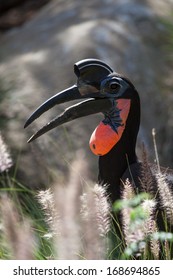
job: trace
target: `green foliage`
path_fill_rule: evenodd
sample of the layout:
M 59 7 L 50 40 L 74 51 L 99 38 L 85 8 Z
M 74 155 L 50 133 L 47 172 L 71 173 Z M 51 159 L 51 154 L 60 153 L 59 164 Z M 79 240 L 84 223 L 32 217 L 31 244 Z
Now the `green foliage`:
M 165 232 L 153 231 L 152 226 L 153 221 L 151 215 L 150 211 L 146 211 L 146 210 L 143 206 L 143 202 L 152 200 L 150 195 L 146 193 L 141 193 L 136 195 L 130 199 L 126 200 L 120 200 L 114 203 L 113 209 L 116 213 L 124 210 L 124 209 L 128 211 L 129 214 L 129 226 L 128 223 L 124 225 L 124 234 L 122 234 L 122 241 L 118 249 L 118 250 L 122 252 L 121 256 L 118 257 L 121 259 L 146 259 L 161 259 L 165 260 L 168 259 L 172 259 L 173 255 L 173 233 L 169 232 L 166 232 L 167 227 L 167 223 L 166 214 L 164 219 L 165 227 Z M 131 238 L 131 242 L 128 242 L 128 238 L 125 236 L 126 232 L 125 227 L 127 227 L 127 233 L 130 237 L 131 231 L 134 233 Z M 143 235 L 145 227 L 146 233 Z M 128 218 L 126 213 L 125 219 Z
M 138 194 L 131 199 L 121 200 L 116 201 L 113 206 L 113 210 L 116 212 L 117 212 L 123 209 L 124 208 L 130 207 L 134 207 L 134 210 L 135 212 L 138 211 L 138 207 L 140 207 L 141 202 L 145 199 L 149 199 L 150 195 L 147 193 L 143 192 L 143 193 Z
M 42 210 L 39 204 L 36 199 L 36 192 L 27 188 L 21 184 L 12 176 L 10 177 L 8 172 L 4 172 L 6 173 L 0 174 L 0 201 L 5 200 L 7 196 L 12 200 L 17 211 L 19 216 L 20 222 L 22 222 L 28 219 L 31 221 L 31 228 L 34 234 L 34 238 L 36 243 L 35 249 L 33 253 L 33 258 L 40 260 L 43 259 L 49 259 L 52 257 L 53 253 L 52 245 L 50 240 L 44 237 L 48 230 L 47 224 L 44 219 L 44 215 Z M 1 212 L 0 214 L 0 259 L 6 259 L 15 258 L 14 254 L 12 255 L 10 243 L 4 231 L 3 230 L 3 226 L 4 228 Z M 27 240 L 25 240 L 25 236 L 23 236 L 24 242 L 30 242 Z
M 143 188 L 147 191 L 135 194 L 135 189 L 128 179 L 124 184 L 124 188 L 122 194 L 122 199 L 113 204 L 112 214 L 112 223 L 111 228 L 109 223 L 110 208 L 107 204 L 107 200 L 105 188 L 97 185 L 91 188 L 89 187 L 90 183 L 82 181 L 82 174 L 86 171 L 84 161 L 76 160 L 76 164 L 72 169 L 68 184 L 65 189 L 63 186 L 56 186 L 57 194 L 46 191 L 41 191 L 42 205 L 38 199 L 38 193 L 32 189 L 27 188 L 16 179 L 16 171 L 17 167 L 8 172 L 12 165 L 12 161 L 7 148 L 1 136 L 0 147 L 0 259 L 55 259 L 60 256 L 73 256 L 79 258 L 93 259 L 94 257 L 112 259 L 173 259 L 173 233 L 169 232 L 170 226 L 173 222 L 173 197 L 169 186 L 163 174 L 159 173 L 155 175 L 157 182 L 157 191 L 159 194 L 162 211 L 162 217 L 165 230 L 159 232 L 156 223 L 158 210 L 157 201 L 158 197 L 150 194 L 151 185 L 153 184 L 149 173 L 145 172 L 145 179 L 142 183 Z M 57 224 L 60 223 L 62 234 L 59 235 Z M 79 248 L 82 252 L 68 252 L 71 250 L 78 250 Z M 81 249 L 78 243 L 82 243 L 85 246 Z M 74 246 L 67 246 L 67 242 L 72 245 L 77 244 Z M 119 224 L 121 212 L 121 226 Z M 64 248 L 69 249 L 64 252 Z M 84 243 L 80 242 L 83 238 Z M 148 187 L 144 187 L 147 183 Z M 84 190 L 86 185 L 86 193 Z M 56 196 L 59 200 L 55 199 Z
M 171 259 L 172 253 L 173 234 L 169 232 L 149 232 L 146 234 L 140 236 L 140 230 L 143 230 L 143 226 L 147 226 L 147 222 L 149 217 L 149 214 L 143 206 L 143 202 L 151 200 L 151 196 L 146 193 L 142 193 L 135 195 L 130 199 L 117 201 L 113 206 L 113 211 L 115 212 L 114 219 L 119 212 L 125 210 L 129 211 L 130 222 L 128 230 L 130 236 L 131 230 L 136 232 L 139 234 L 134 235 L 129 245 L 122 231 L 122 238 L 117 237 L 114 227 L 115 223 L 106 238 L 109 243 L 109 250 L 107 254 L 107 259 L 158 259 Z M 10 176 L 8 172 L 5 172 L 0 175 L 0 194 L 1 200 L 5 199 L 4 192 L 13 201 L 22 222 L 23 221 L 29 218 L 36 242 L 34 251 L 33 258 L 41 260 L 44 259 L 55 259 L 54 247 L 54 243 L 52 238 L 49 239 L 45 237 L 49 230 L 47 223 L 46 224 L 44 214 L 36 198 L 37 194 L 34 190 L 28 189 L 17 181 L 14 176 Z M 0 214 L 0 259 L 10 259 L 16 257 L 12 253 L 9 245 L 9 241 L 6 237 L 3 231 L 3 222 Z M 156 251 L 160 250 L 161 254 L 152 251 L 151 247 L 151 243 L 154 248 L 155 244 L 160 244 L 161 251 L 157 245 Z M 157 253 L 159 254 L 156 258 Z

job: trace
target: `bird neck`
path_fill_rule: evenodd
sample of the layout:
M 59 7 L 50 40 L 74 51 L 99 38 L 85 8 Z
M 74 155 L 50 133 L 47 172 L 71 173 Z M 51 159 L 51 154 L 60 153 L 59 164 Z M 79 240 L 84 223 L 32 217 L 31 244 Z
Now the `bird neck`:
M 108 153 L 104 155 L 99 157 L 99 183 L 108 185 L 108 192 L 111 196 L 111 200 L 114 202 L 115 200 L 120 199 L 120 182 L 123 175 L 126 170 L 129 166 L 137 161 L 136 150 L 135 152 L 137 136 L 139 130 L 140 120 L 140 103 L 138 93 L 136 99 L 132 100 L 129 114 L 127 120 L 126 127 L 120 139 L 112 149 Z

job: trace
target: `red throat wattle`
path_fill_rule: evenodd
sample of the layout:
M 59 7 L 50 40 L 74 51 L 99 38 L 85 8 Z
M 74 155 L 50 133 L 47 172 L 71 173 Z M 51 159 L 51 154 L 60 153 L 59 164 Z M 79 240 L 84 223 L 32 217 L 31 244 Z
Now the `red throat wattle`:
M 92 134 L 89 143 L 91 151 L 96 155 L 102 156 L 108 153 L 116 144 L 120 139 L 122 135 L 125 128 L 127 119 L 129 114 L 131 101 L 128 99 L 118 99 L 117 102 L 117 106 L 119 110 L 120 108 L 120 113 L 121 125 L 117 127 L 117 133 L 109 124 L 105 124 L 102 122 L 98 125 Z

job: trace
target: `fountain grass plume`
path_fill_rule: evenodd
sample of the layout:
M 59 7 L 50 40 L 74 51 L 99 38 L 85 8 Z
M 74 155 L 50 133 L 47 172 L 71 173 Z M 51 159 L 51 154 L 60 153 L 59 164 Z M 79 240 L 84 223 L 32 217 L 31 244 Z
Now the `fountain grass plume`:
M 5 143 L 1 134 L 0 132 L 0 173 L 5 172 L 3 171 L 8 171 L 13 164 L 13 162 L 7 147 Z
M 91 182 L 85 180 L 88 175 L 88 168 L 86 160 L 82 152 L 81 151 L 77 153 L 76 158 L 72 164 L 70 170 L 69 179 L 66 186 L 62 186 L 57 183 L 54 184 L 53 188 L 48 190 L 39 192 L 38 197 L 46 216 L 47 221 L 50 227 L 50 232 L 46 236 L 53 236 L 55 241 L 55 250 L 58 259 L 97 259 L 104 258 L 106 254 L 105 242 L 106 236 L 110 228 L 110 205 L 109 205 L 105 186 L 95 185 Z
M 21 220 L 15 204 L 14 203 L 8 196 L 5 195 L 1 197 L 1 205 L 0 205 L 2 224 L 2 231 L 4 235 L 6 246 L 10 248 L 9 249 L 11 253 L 11 259 L 21 260 L 25 260 L 34 259 L 34 252 L 36 248 L 35 240 L 30 221 L 27 219 Z

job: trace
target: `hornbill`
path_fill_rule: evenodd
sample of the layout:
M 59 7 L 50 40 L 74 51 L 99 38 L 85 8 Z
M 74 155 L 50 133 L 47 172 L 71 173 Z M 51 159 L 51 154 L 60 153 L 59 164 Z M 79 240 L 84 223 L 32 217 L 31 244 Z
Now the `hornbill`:
M 41 136 L 41 135 L 58 126 L 75 119 L 100 112 L 104 114 L 104 119 L 100 122 L 92 134 L 90 140 L 90 148 L 93 153 L 99 157 L 99 182 L 103 185 L 107 184 L 107 190 L 111 200 L 113 202 L 121 198 L 121 181 L 129 177 L 136 187 L 140 189 L 140 182 L 141 164 L 138 160 L 135 149 L 136 145 L 137 136 L 140 124 L 140 100 L 138 92 L 130 80 L 114 71 L 111 67 L 102 61 L 97 59 L 84 59 L 74 64 L 74 72 L 77 77 L 77 83 L 65 90 L 52 96 L 33 112 L 26 122 L 24 128 L 29 125 L 42 114 L 54 106 L 65 102 L 80 99 L 85 99 L 71 106 L 36 132 L 27 142 L 30 142 Z

